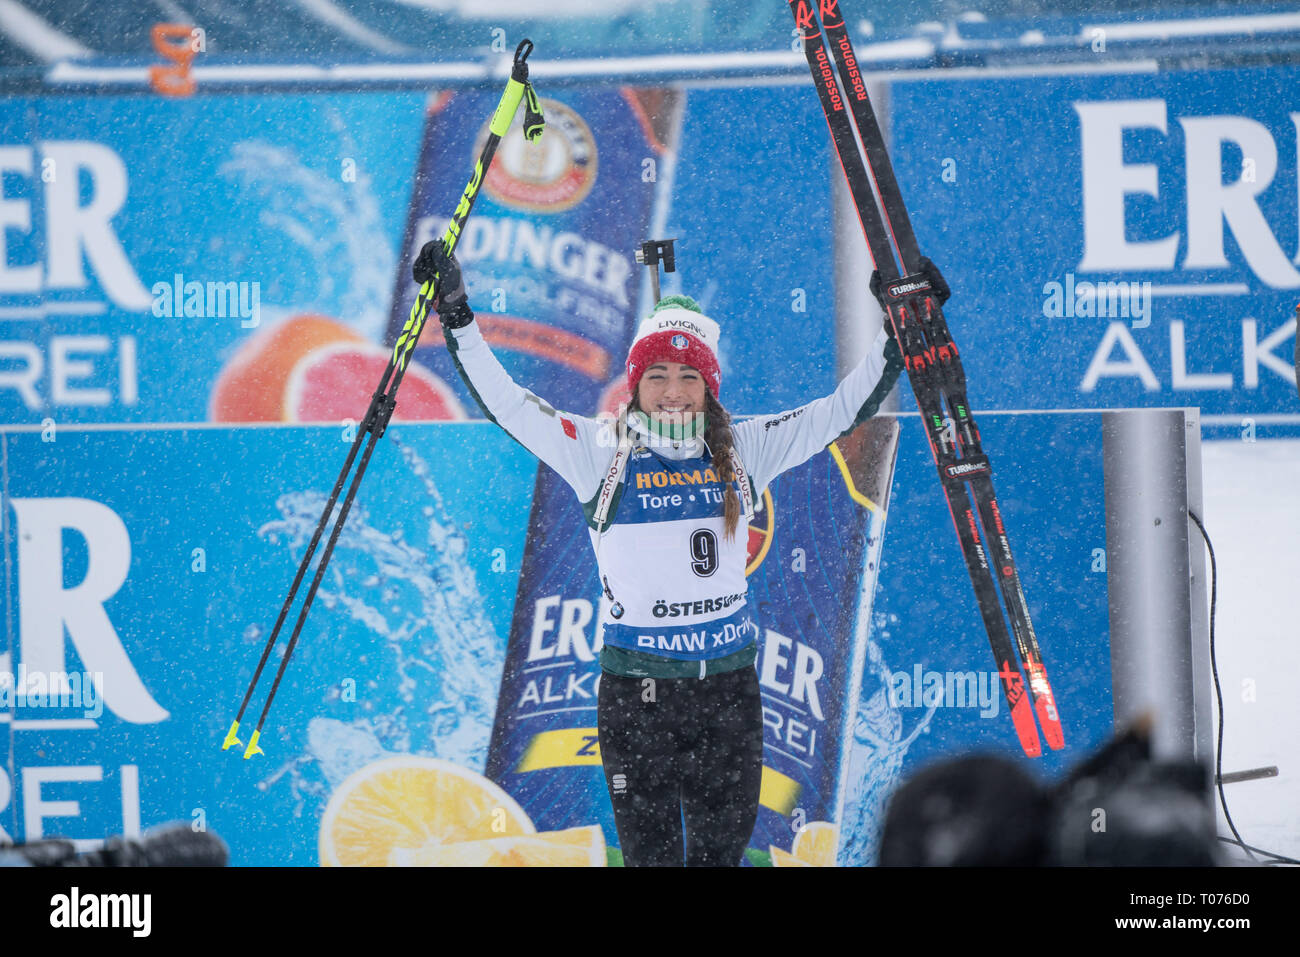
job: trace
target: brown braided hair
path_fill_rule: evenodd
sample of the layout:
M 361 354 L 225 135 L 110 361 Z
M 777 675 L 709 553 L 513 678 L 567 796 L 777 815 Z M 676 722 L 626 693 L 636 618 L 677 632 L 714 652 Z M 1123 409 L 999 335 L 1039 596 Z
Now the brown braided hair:
M 739 523 L 741 508 L 738 494 L 733 484 L 737 478 L 732 460 L 733 438 L 730 415 L 710 390 L 706 389 L 705 399 L 707 422 L 704 439 L 712 453 L 712 466 L 724 488 L 724 534 L 727 541 L 734 540 Z M 628 408 L 634 411 L 642 411 L 639 400 L 639 384 Z
M 741 512 L 739 497 L 733 484 L 737 478 L 732 461 L 733 437 L 730 415 L 711 391 L 706 390 L 707 427 L 705 434 L 705 441 L 712 452 L 714 469 L 725 489 L 724 502 L 724 531 L 727 541 L 734 540 Z

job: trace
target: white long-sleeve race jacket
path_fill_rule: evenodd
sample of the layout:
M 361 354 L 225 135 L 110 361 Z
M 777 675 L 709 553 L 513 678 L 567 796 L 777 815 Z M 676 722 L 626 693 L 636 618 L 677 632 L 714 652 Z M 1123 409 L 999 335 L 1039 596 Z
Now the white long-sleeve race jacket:
M 620 423 L 558 411 L 514 382 L 487 346 L 476 322 L 447 333 L 450 352 L 482 412 L 567 481 L 584 507 L 607 601 L 602 614 L 605 645 L 655 656 L 701 662 L 732 655 L 753 642 L 758 631 L 746 607 L 747 536 L 743 527 L 730 541 L 725 537 L 722 505 L 724 489 L 713 469 L 711 453 L 701 438 L 673 443 L 641 434 L 634 425 L 627 433 L 635 450 L 627 458 L 624 477 L 603 524 L 595 521 L 596 501 L 616 456 Z M 857 367 L 845 377 L 832 394 L 791 410 L 732 423 L 733 445 L 748 481 L 751 509 L 759 508 L 764 490 L 780 473 L 799 465 L 876 412 L 900 374 L 903 365 L 896 345 L 881 332 Z

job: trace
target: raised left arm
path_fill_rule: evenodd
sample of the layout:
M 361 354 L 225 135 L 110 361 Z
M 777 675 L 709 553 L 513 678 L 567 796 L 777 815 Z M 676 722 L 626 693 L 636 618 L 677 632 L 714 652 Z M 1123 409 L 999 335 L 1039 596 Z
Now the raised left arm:
M 768 484 L 781 473 L 802 463 L 876 413 L 903 370 L 902 356 L 896 343 L 882 329 L 863 359 L 841 382 L 833 393 L 792 410 L 747 420 L 733 427 L 736 448 L 749 472 L 752 492 L 757 502 Z

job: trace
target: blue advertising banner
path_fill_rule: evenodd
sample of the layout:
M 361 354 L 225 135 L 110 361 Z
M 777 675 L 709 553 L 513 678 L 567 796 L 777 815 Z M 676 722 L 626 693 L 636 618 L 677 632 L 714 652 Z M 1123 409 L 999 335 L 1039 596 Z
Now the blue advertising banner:
M 540 97 L 547 124 L 543 135 L 532 144 L 522 137 L 523 110 L 502 142 L 475 200 L 474 212 L 461 233 L 457 252 L 470 298 L 487 341 L 497 347 L 510 373 L 545 395 L 564 396 L 565 407 L 585 416 L 617 407 L 625 357 L 641 308 L 639 294 L 646 275 L 633 260 L 633 250 L 647 233 L 658 185 L 658 167 L 671 147 L 663 141 L 675 127 L 681 94 L 607 87 Z M 495 91 L 444 93 L 429 113 L 407 233 L 405 272 L 424 243 L 442 236 L 484 142 L 498 96 Z M 423 337 L 414 358 L 448 381 L 476 417 L 479 413 L 446 352 L 441 331 L 435 324 Z M 411 304 L 399 298 L 393 302 L 388 338 L 395 340 L 407 320 Z
M 878 716 L 860 743 L 887 751 L 906 741 L 909 761 L 916 767 L 943 756 L 978 750 L 1023 759 L 999 685 L 996 666 L 922 428 L 916 416 L 904 414 L 888 532 L 873 615 L 873 632 L 882 654 L 863 683 L 862 714 Z M 1101 413 L 980 414 L 980 431 L 991 458 L 1000 507 L 1061 718 L 1066 747 L 1025 763 L 1045 778 L 1058 778 L 1113 733 L 1106 521 Z
M 0 840 L 60 835 L 86 843 L 175 820 L 210 829 L 230 844 L 232 864 L 315 864 L 322 858 L 350 860 L 346 836 L 320 835 L 325 803 L 354 772 L 393 755 L 447 763 L 474 777 L 484 766 L 536 464 L 490 426 L 392 427 L 379 445 L 263 730 L 263 754 L 246 761 L 240 748 L 220 749 L 347 448 L 344 430 L 324 427 L 119 429 L 0 432 L 0 517 L 4 530 L 3 641 L 0 645 L 0 709 L 5 755 L 0 767 Z M 246 715 L 243 741 L 254 724 L 289 636 L 286 627 Z
M 1188 72 L 908 82 L 892 86 L 893 152 L 921 246 L 942 267 L 955 292 L 947 311 L 971 381 L 971 400 L 977 406 L 1011 409 L 1200 406 L 1210 424 L 1263 427 L 1270 416 L 1296 413 L 1294 354 L 1300 270 L 1297 161 L 1298 71 L 1284 67 Z
M 364 344 L 382 337 L 426 98 L 419 93 L 322 95 L 255 94 L 168 99 L 149 97 L 56 97 L 0 100 L 0 187 L 4 196 L 0 266 L 0 423 L 40 423 L 328 420 L 307 401 L 290 401 L 288 381 L 304 352 L 328 343 Z M 334 356 L 335 379 L 349 377 L 357 360 Z M 373 381 L 357 389 L 368 397 Z
M 841 177 L 818 102 L 812 91 L 779 86 L 689 89 L 683 122 L 681 156 L 674 174 L 673 201 L 665 232 L 677 238 L 677 273 L 666 275 L 664 290 L 692 295 L 721 326 L 722 400 L 734 414 L 759 414 L 776 408 L 792 408 L 835 389 L 837 361 L 847 370 L 861 357 L 836 357 L 836 292 L 831 205 L 831 177 Z
M 0 780 L 0 831 L 16 841 L 60 834 L 90 844 L 173 820 L 211 829 L 230 843 L 235 864 L 605 863 L 613 832 L 596 748 L 576 738 L 533 752 L 539 762 L 573 743 L 569 803 L 538 799 L 517 767 L 528 737 L 511 725 L 520 714 L 588 706 L 594 699 L 597 601 L 590 548 L 569 490 L 490 424 L 393 424 L 380 443 L 262 735 L 263 756 L 220 749 L 351 436 L 341 427 L 44 428 L 0 431 L 4 643 L 0 645 L 0 721 L 9 726 Z M 980 619 L 920 427 L 903 415 L 892 489 L 893 420 L 884 444 L 839 447 L 780 477 L 751 530 L 751 598 L 763 628 L 758 669 L 764 700 L 768 768 L 751 863 L 870 863 L 885 802 L 901 777 L 927 759 L 981 747 L 1019 756 Z M 1063 720 L 1067 749 L 1023 762 L 1047 776 L 1057 774 L 1110 735 L 1112 719 L 1099 413 L 982 415 L 1007 525 Z M 855 496 L 844 476 L 866 476 L 853 487 L 878 507 L 888 499 L 889 523 Z M 245 717 L 244 735 L 254 724 L 270 680 L 267 673 Z M 580 715 L 560 730 L 593 726 Z
M 141 96 L 72 96 L 0 99 L 0 227 L 0 423 L 333 422 L 359 418 L 385 364 L 392 324 L 404 323 L 413 298 L 410 257 L 440 226 L 461 193 L 499 90 L 495 87 L 424 93 L 234 94 L 175 99 Z M 644 269 L 633 262 L 633 248 L 652 233 L 677 237 L 677 272 L 664 274 L 664 291 L 691 294 L 724 327 L 720 359 L 733 411 L 797 405 L 835 387 L 834 281 L 825 251 L 831 244 L 829 154 L 815 100 L 780 88 L 631 88 L 595 82 L 540 90 L 551 121 L 539 145 L 526 144 L 516 128 L 504 139 L 460 249 L 473 305 L 510 372 L 538 394 L 582 413 L 617 404 L 631 329 L 648 307 Z M 433 420 L 479 415 L 447 361 L 436 325 L 428 329 L 401 393 L 396 418 Z M 772 343 L 798 341 L 798 367 Z
M 384 363 L 383 342 L 410 305 L 409 256 L 458 196 L 497 90 L 469 88 L 450 93 L 220 94 L 177 99 L 133 96 L 14 97 L 1 100 L 0 422 L 329 421 L 358 417 Z M 1295 291 L 1299 288 L 1294 69 L 1255 68 L 1199 72 L 896 82 L 891 89 L 892 150 L 919 235 L 958 291 L 948 310 L 969 371 L 976 407 L 1051 408 L 1200 405 L 1211 424 L 1267 429 L 1294 410 Z M 549 400 L 587 412 L 614 399 L 630 326 L 643 309 L 644 271 L 631 261 L 632 246 L 654 229 L 678 238 L 678 272 L 665 275 L 665 291 L 692 294 L 723 327 L 721 360 L 734 412 L 796 404 L 833 387 L 835 282 L 830 265 L 832 164 L 816 99 L 783 87 L 628 88 L 596 82 L 543 90 L 554 120 L 536 151 L 508 136 L 463 246 L 473 306 L 494 330 L 509 369 Z M 432 419 L 476 415 L 437 346 L 435 326 L 407 383 L 397 417 Z M 801 361 L 793 369 L 772 342 L 797 342 Z

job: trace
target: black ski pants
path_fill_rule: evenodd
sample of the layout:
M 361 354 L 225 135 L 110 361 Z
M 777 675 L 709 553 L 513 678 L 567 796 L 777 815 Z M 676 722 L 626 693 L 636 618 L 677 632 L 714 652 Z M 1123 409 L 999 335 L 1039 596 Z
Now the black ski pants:
M 598 695 L 598 733 L 603 765 L 625 866 L 738 866 L 756 823 L 763 754 L 763 731 L 760 691 L 753 665 L 702 678 L 632 678 L 603 672 Z

